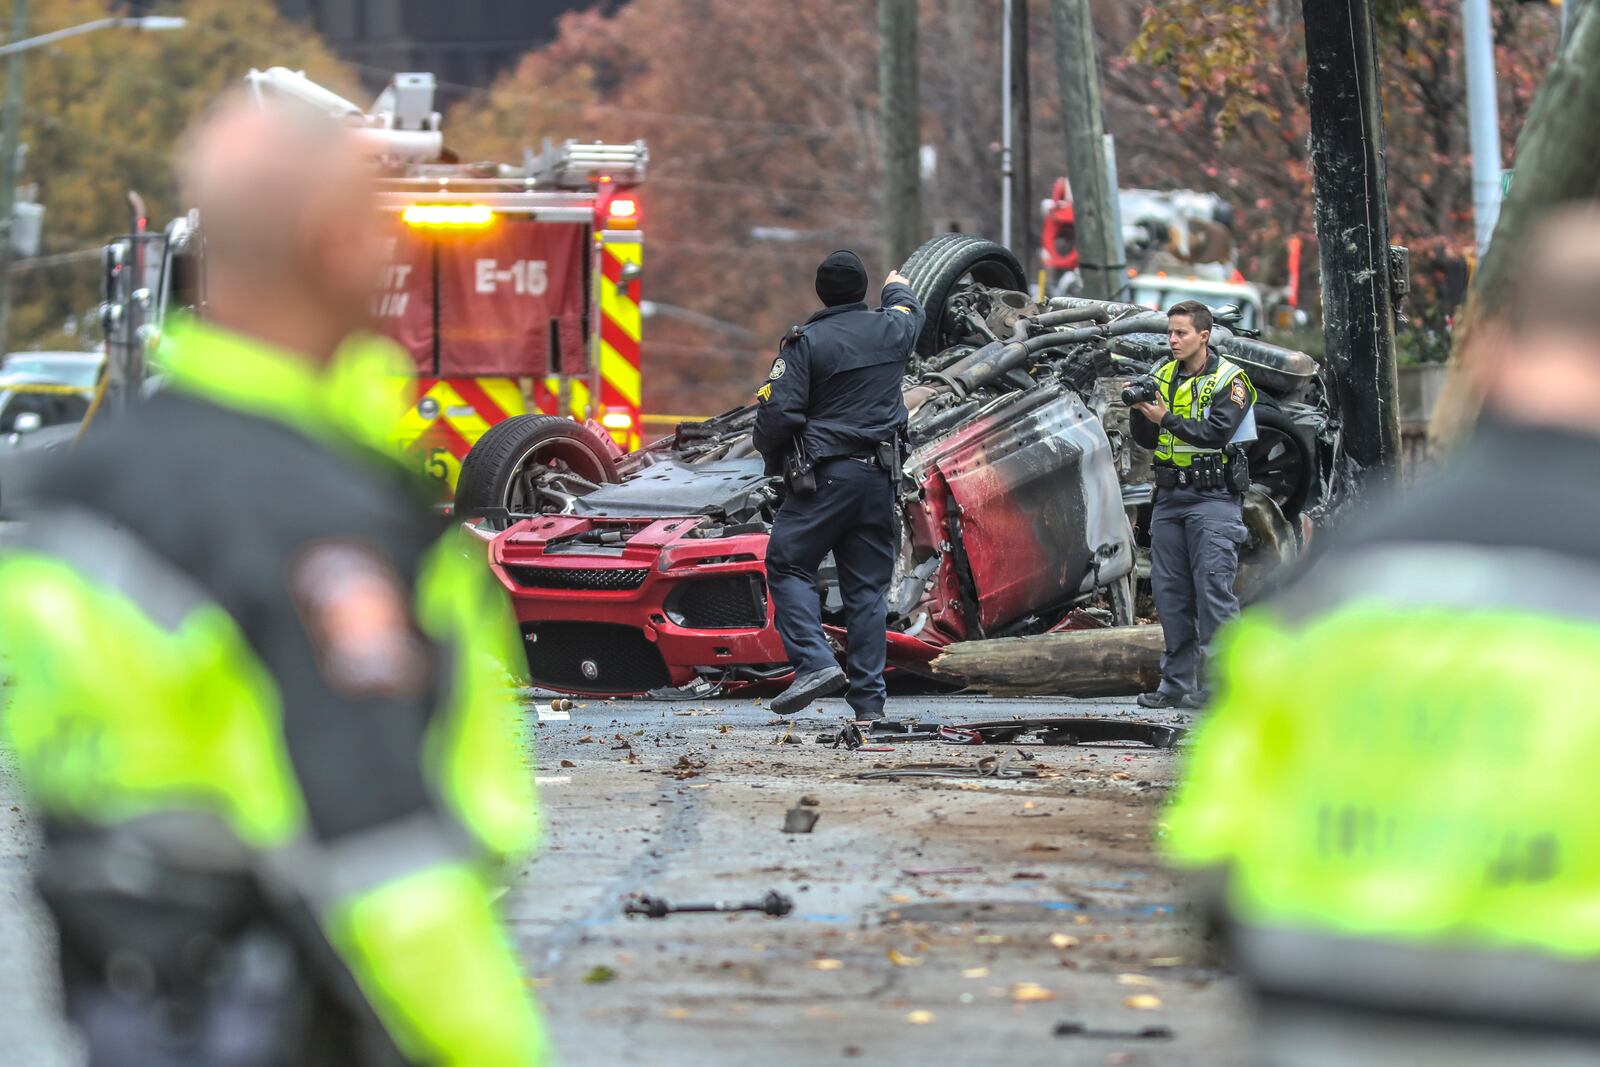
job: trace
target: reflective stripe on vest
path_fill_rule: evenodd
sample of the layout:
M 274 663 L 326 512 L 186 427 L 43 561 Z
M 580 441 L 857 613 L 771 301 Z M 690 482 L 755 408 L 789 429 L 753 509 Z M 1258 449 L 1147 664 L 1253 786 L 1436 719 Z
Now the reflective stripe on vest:
M 1197 375 L 1179 384 L 1173 385 L 1179 360 L 1170 360 L 1156 369 L 1153 374 L 1172 413 L 1184 419 L 1203 419 L 1209 411 L 1212 398 L 1243 373 L 1243 369 L 1220 356 L 1215 371 Z M 1195 455 L 1220 453 L 1223 449 L 1200 447 L 1181 440 L 1166 430 L 1160 429 L 1154 457 L 1158 462 L 1183 467 L 1189 466 Z M 1246 384 L 1255 400 L 1253 385 L 1245 378 Z
M 1600 718 L 1584 710 L 1600 687 L 1600 566 L 1556 552 L 1445 543 L 1388 544 L 1326 558 L 1280 599 L 1247 611 L 1219 635 L 1213 657 L 1221 693 L 1194 739 L 1188 770 L 1166 817 L 1168 854 L 1186 866 L 1227 866 L 1229 910 L 1250 926 L 1436 948 L 1539 954 L 1592 964 L 1600 961 L 1600 833 L 1593 820 L 1593 754 L 1600 745 Z

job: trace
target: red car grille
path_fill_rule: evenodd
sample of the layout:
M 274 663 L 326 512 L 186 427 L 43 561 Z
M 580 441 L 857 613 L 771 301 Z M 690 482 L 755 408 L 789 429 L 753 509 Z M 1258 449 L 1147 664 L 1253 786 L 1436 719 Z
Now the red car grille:
M 767 601 L 765 584 L 757 574 L 740 574 L 685 582 L 670 594 L 665 603 L 666 614 L 678 625 L 695 629 L 761 629 L 767 622 Z
M 648 568 L 587 568 L 507 566 L 506 571 L 515 583 L 521 587 L 566 590 L 589 590 L 612 591 L 638 589 L 648 574 Z
M 658 649 L 637 628 L 613 624 L 576 622 L 547 622 L 523 626 L 529 670 L 533 682 L 559 689 L 600 693 L 640 693 L 669 685 L 670 675 Z

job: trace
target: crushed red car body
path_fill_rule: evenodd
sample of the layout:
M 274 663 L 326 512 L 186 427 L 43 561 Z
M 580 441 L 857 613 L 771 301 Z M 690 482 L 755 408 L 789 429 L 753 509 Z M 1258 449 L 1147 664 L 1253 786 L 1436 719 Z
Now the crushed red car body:
M 903 267 L 930 313 L 905 383 L 910 445 L 899 492 L 900 546 L 888 600 L 889 664 L 903 674 L 926 675 L 937 650 L 954 641 L 1041 632 L 1088 613 L 1109 625 L 1132 622 L 1138 519 L 1148 500 L 1129 438 L 1114 428 L 1120 410 L 1107 381 L 1143 371 L 1164 356 L 1165 318 L 1131 305 L 1070 299 L 1036 303 L 1025 294 L 1020 269 L 1007 251 L 976 238 L 948 234 L 927 244 Z M 764 580 L 768 534 L 783 491 L 780 480 L 766 475 L 749 439 L 755 408 L 749 407 L 679 427 L 672 436 L 626 456 L 608 454 L 570 422 L 529 415 L 497 425 L 468 458 L 462 480 L 478 497 L 456 500 L 459 515 L 480 516 L 494 574 L 511 594 L 535 683 L 569 692 L 621 695 L 685 688 L 694 692 L 781 684 L 790 676 Z M 1284 531 L 1304 508 L 1326 504 L 1335 486 L 1337 428 L 1310 357 L 1231 334 L 1219 325 L 1212 341 L 1249 369 L 1264 395 L 1261 439 L 1250 445 L 1254 508 Z M 817 581 L 825 623 L 841 648 L 840 599 L 829 559 Z

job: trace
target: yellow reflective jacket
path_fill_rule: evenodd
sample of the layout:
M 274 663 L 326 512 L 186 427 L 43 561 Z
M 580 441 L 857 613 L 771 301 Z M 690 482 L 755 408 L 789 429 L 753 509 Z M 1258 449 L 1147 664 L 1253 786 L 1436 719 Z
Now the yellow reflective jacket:
M 85 440 L 55 471 L 21 545 L 0 557 L 0 645 L 12 683 L 4 727 L 32 801 L 46 817 L 111 828 L 157 812 L 193 812 L 220 819 L 280 880 L 298 888 L 401 1050 L 420 1063 L 529 1065 L 547 1063 L 544 1039 L 514 958 L 489 905 L 494 865 L 530 850 L 538 827 L 524 734 L 507 685 L 521 671 L 509 607 L 465 535 L 430 518 L 385 447 L 405 370 L 402 354 L 380 338 L 355 339 L 320 370 L 289 353 L 195 322 L 169 332 L 159 353 L 170 387 Z M 364 585 L 335 568 L 324 581 L 307 563 L 319 554 L 371 567 Z

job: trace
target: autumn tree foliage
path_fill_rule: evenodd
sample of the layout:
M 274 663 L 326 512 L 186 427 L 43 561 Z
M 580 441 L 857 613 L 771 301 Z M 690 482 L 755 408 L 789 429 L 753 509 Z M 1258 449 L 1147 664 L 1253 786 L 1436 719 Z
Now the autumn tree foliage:
M 27 145 L 21 184 L 33 184 L 47 211 L 40 260 L 15 264 L 10 340 L 13 347 L 87 346 L 99 338 L 90 324 L 99 296 L 99 244 L 130 227 L 129 190 L 144 196 L 153 226 L 159 227 L 178 210 L 171 165 L 177 142 L 192 118 L 224 89 L 237 85 L 250 67 L 291 66 L 360 100 L 355 80 L 310 31 L 280 18 L 270 0 L 187 0 L 181 4 L 123 5 L 136 13 L 182 14 L 190 24 L 182 31 L 145 34 L 122 30 L 100 31 L 27 52 L 20 142 Z M 37 0 L 32 5 L 32 33 L 43 33 L 105 17 L 105 0 Z M 0 3 L 0 25 L 10 26 L 10 3 Z
M 879 274 L 878 200 L 875 5 L 856 0 L 753 4 L 738 0 L 632 0 L 611 13 L 569 15 L 556 42 L 534 53 L 489 92 L 461 96 L 450 116 L 450 138 L 470 156 L 513 158 L 545 137 L 648 139 L 653 165 L 646 195 L 646 297 L 663 306 L 646 324 L 646 408 L 654 412 L 704 414 L 747 401 L 781 331 L 811 310 L 810 269 L 830 249 L 855 246 Z M 1246 276 L 1272 285 L 1285 282 L 1285 237 L 1312 234 L 1300 0 L 1171 0 L 1142 4 L 1100 0 L 1094 7 L 1104 69 L 1106 107 L 1123 185 L 1215 191 L 1233 204 Z M 1455 0 L 1379 0 L 1393 234 L 1416 251 L 1415 320 L 1436 327 L 1446 316 L 1435 268 L 1472 248 L 1470 177 L 1459 5 Z M 928 233 L 953 228 L 998 235 L 1000 0 L 921 0 L 919 35 L 924 142 L 931 154 L 924 205 Z M 1501 2 L 1495 9 L 1501 116 L 1508 153 L 1557 41 L 1555 9 Z M 1065 168 L 1046 0 L 1031 0 L 1034 189 L 1043 192 Z
M 1306 59 L 1299 18 L 1300 0 L 1247 0 L 1221 5 L 1199 0 L 1171 0 L 1144 6 L 1141 26 L 1124 54 L 1111 62 L 1112 93 L 1120 103 L 1137 101 L 1174 155 L 1218 183 L 1212 188 L 1233 200 L 1241 213 L 1247 275 L 1271 278 L 1281 267 L 1282 239 L 1290 233 L 1311 234 L 1311 187 L 1307 163 L 1308 122 L 1303 95 Z M 1379 57 L 1385 114 L 1391 238 L 1412 249 L 1415 290 L 1407 315 L 1433 341 L 1430 354 L 1443 355 L 1449 344 L 1437 331 L 1455 310 L 1444 283 L 1448 273 L 1462 274 L 1474 248 L 1470 158 L 1460 4 L 1455 0 L 1380 0 L 1375 9 L 1383 48 Z M 1559 40 L 1557 9 L 1504 1 L 1493 8 L 1502 145 L 1507 160 Z M 1170 181 L 1172 169 L 1144 151 L 1132 156 L 1141 181 Z
M 545 139 L 648 140 L 653 162 L 643 201 L 647 234 L 644 292 L 655 308 L 645 328 L 646 408 L 653 413 L 707 414 L 748 401 L 783 330 L 812 311 L 811 269 L 835 247 L 854 247 L 880 277 L 878 163 L 875 5 L 865 0 L 624 0 L 564 18 L 559 35 L 486 90 L 441 84 L 448 142 L 466 158 L 518 161 Z M 1109 130 L 1116 136 L 1121 185 L 1214 191 L 1233 203 L 1245 274 L 1270 285 L 1284 282 L 1284 238 L 1312 232 L 1299 0 L 1095 0 Z M 307 30 L 278 18 L 269 0 L 190 0 L 155 7 L 187 16 L 191 28 L 171 35 L 101 32 L 29 54 L 23 137 L 30 147 L 24 179 L 37 182 L 47 208 L 46 255 L 86 250 L 127 226 L 126 190 L 142 191 L 158 224 L 177 210 L 169 169 L 174 140 L 198 108 L 252 66 L 291 65 L 364 101 L 352 75 Z M 1429 261 L 1471 250 L 1471 196 L 1459 7 L 1457 0 L 1380 0 L 1392 233 L 1419 253 L 1413 317 L 1437 323 L 1447 309 L 1426 291 Z M 999 235 L 1000 0 L 921 0 L 919 29 L 927 232 L 957 229 Z M 1507 154 L 1557 42 L 1556 9 L 1496 0 L 1495 19 L 1501 112 Z M 93 310 L 99 263 L 91 256 L 19 266 L 13 341 L 59 344 L 62 325 Z M 1065 169 L 1048 0 L 1030 2 L 1033 189 L 1041 195 Z M 35 29 L 42 32 L 100 16 L 104 0 L 35 0 Z M 1037 233 L 1037 212 L 1026 211 L 1028 239 Z

